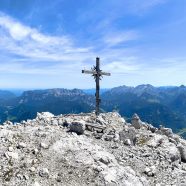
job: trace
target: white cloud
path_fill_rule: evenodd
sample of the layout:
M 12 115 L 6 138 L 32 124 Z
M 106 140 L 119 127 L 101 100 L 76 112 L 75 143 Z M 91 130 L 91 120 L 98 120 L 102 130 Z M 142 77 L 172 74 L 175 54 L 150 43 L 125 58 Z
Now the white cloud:
M 127 2 L 128 6 L 127 7 L 129 12 L 131 13 L 135 13 L 140 14 L 140 15 L 146 11 L 147 11 L 158 5 L 162 4 L 167 2 L 169 0 L 132 0 L 134 1 L 129 1 Z
M 12 54 L 21 55 L 19 56 L 25 57 L 36 60 L 44 61 L 48 60 L 53 61 L 65 61 L 84 60 L 92 55 L 92 54 L 89 48 L 76 47 L 73 43 L 72 39 L 68 36 L 64 35 L 60 36 L 52 36 L 44 34 L 40 32 L 36 29 L 26 26 L 22 24 L 10 17 L 6 15 L 0 14 L 0 50 Z
M 0 25 L 2 29 L 6 29 L 6 31 L 8 31 L 12 38 L 16 40 L 21 40 L 28 36 L 32 31 L 29 27 L 26 27 L 17 22 L 16 22 L 9 18 L 10 17 L 0 15 Z
M 141 7 L 141 8 L 145 9 L 153 7 L 159 4 L 165 3 L 167 0 L 154 0 L 146 1 L 142 0 Z
M 110 34 L 104 37 L 104 41 L 108 43 L 106 47 L 101 49 L 96 55 L 93 47 L 87 47 L 87 48 L 75 46 L 72 39 L 68 36 L 64 35 L 60 36 L 55 36 L 47 35 L 42 33 L 38 30 L 22 24 L 16 20 L 6 15 L 0 14 L 0 53 L 6 57 L 1 57 L 0 61 L 1 65 L 0 70 L 1 73 L 24 74 L 31 74 L 52 75 L 54 76 L 62 74 L 73 73 L 76 71 L 81 72 L 81 69 L 85 66 L 87 68 L 91 68 L 90 64 L 93 63 L 98 53 L 105 64 L 106 61 L 106 65 L 103 65 L 103 69 L 117 73 L 137 70 L 138 67 L 133 63 L 134 61 L 131 57 L 121 58 L 127 49 L 123 50 L 124 49 L 113 50 L 108 47 L 109 44 L 111 46 L 134 39 L 138 35 L 133 31 L 117 32 L 117 34 Z M 52 64 L 48 66 L 45 64 L 46 62 Z
M 104 42 L 110 46 L 113 46 L 123 43 L 130 41 L 135 40 L 139 37 L 137 33 L 134 31 L 125 31 L 121 32 L 112 32 L 111 34 L 107 34 L 104 38 Z
M 116 74 L 118 73 L 119 74 L 132 73 L 136 73 L 141 69 L 141 65 L 137 64 L 137 58 L 133 57 L 127 57 L 129 58 L 125 57 L 124 59 L 124 57 L 121 59 L 116 60 L 118 61 L 114 61 L 104 65 L 103 66 L 104 71 L 108 71 Z

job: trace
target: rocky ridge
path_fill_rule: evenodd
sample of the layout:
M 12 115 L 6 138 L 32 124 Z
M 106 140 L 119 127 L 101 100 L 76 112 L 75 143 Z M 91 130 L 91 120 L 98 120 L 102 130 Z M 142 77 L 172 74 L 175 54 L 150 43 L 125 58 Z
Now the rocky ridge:
M 143 186 L 167 186 L 171 185 L 182 186 L 186 185 L 186 141 L 179 136 L 173 133 L 171 129 L 161 126 L 157 129 L 150 124 L 141 121 L 138 115 L 134 114 L 131 123 L 126 123 L 124 119 L 116 112 L 106 113 L 101 114 L 96 119 L 94 113 L 72 115 L 74 114 L 54 116 L 52 113 L 44 112 L 46 113 L 38 113 L 35 119 L 14 124 L 8 121 L 3 124 L 0 128 L 0 185 L 5 186 L 41 186 L 48 185 L 52 186 L 69 185 L 79 186 L 86 185 L 102 185 Z

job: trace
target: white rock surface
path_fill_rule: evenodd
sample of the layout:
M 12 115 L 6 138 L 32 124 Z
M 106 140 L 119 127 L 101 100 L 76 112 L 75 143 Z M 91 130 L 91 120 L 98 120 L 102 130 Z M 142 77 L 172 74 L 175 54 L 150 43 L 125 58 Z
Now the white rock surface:
M 181 155 L 181 159 L 185 162 L 186 162 L 186 146 L 182 145 L 183 144 L 178 144 L 178 146 L 177 146 L 179 151 Z
M 19 148 L 26 148 L 27 147 L 26 143 L 20 142 L 18 145 Z
M 178 136 L 174 134 L 167 128 L 163 131 L 143 122 L 140 124 L 140 128 L 134 128 L 131 124 L 127 124 L 123 118 L 116 112 L 102 114 L 96 119 L 93 113 L 74 115 L 65 115 L 55 116 L 49 113 L 37 113 L 37 119 L 21 122 L 23 124 L 11 125 L 4 124 L 0 128 L 0 185 L 7 186 L 39 186 L 52 185 L 59 186 L 63 185 L 68 186 L 104 185 L 115 186 L 169 186 L 171 185 L 178 186 L 186 184 L 186 150 L 185 152 L 186 142 Z M 86 130 L 86 124 L 92 124 L 101 126 L 105 130 Z M 137 119 L 141 122 L 140 118 Z
M 6 152 L 5 155 L 7 158 L 18 159 L 19 156 L 18 153 L 14 152 Z

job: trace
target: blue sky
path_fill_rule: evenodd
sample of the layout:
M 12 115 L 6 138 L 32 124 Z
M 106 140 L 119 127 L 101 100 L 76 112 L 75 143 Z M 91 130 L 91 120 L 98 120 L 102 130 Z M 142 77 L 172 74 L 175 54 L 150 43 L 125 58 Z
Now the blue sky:
M 104 77 L 101 86 L 105 88 L 115 87 L 121 85 L 127 85 L 134 86 L 140 84 L 151 84 L 155 86 L 186 84 L 186 0 L 89 0 L 55 0 L 51 1 L 41 0 L 0 0 L 0 88 L 52 88 L 56 87 L 71 88 L 90 88 L 94 87 L 94 79 L 88 75 L 81 74 L 81 69 L 90 69 L 95 63 L 95 59 L 98 55 L 101 59 L 101 68 L 105 71 L 111 72 L 112 77 Z

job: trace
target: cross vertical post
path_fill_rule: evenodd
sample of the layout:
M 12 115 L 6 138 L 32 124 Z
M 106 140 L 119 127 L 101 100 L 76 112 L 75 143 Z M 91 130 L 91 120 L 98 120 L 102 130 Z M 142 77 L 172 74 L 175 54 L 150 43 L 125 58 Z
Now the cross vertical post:
M 100 77 L 100 62 L 98 56 L 96 59 L 96 73 L 97 71 L 96 76 L 96 115 L 99 115 L 99 109 L 101 100 L 100 97 L 99 92 L 100 94 L 100 87 L 99 83 Z
M 111 74 L 106 72 L 102 72 L 102 70 L 100 70 L 100 60 L 98 56 L 96 59 L 96 67 L 95 65 L 92 69 L 91 67 L 91 70 L 82 70 L 82 73 L 88 74 L 92 74 L 93 78 L 94 77 L 96 84 L 96 95 L 95 93 L 96 101 L 96 113 L 95 111 L 96 116 L 98 116 L 100 112 L 100 101 L 101 103 L 100 94 L 100 82 L 101 78 L 103 75 L 110 76 Z

